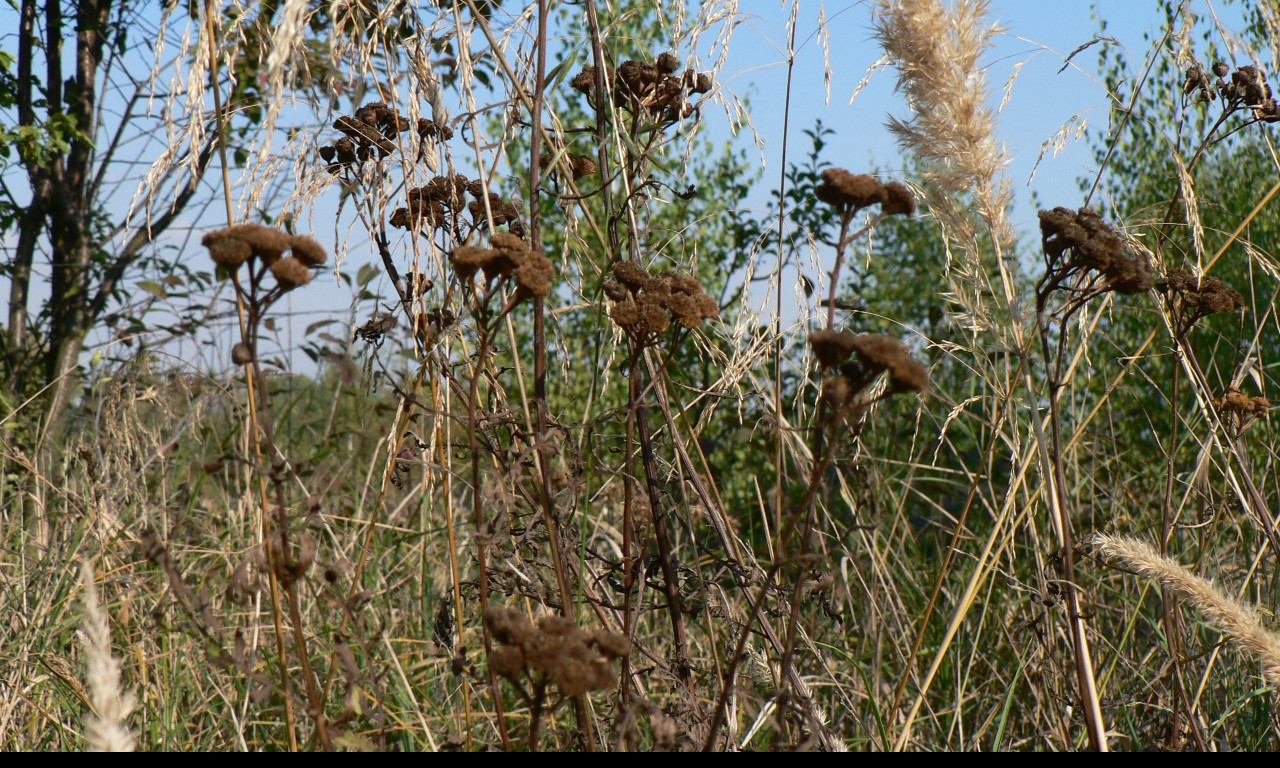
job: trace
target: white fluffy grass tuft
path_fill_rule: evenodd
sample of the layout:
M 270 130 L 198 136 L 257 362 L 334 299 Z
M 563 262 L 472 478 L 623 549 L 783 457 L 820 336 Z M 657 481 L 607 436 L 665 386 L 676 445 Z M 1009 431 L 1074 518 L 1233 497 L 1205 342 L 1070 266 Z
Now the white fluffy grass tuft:
M 135 707 L 134 695 L 121 692 L 120 663 L 111 655 L 109 622 L 100 605 L 92 566 L 87 560 L 82 567 L 82 579 L 85 591 L 85 613 L 83 631 L 87 669 L 87 687 L 94 712 L 87 720 L 86 734 L 89 750 L 96 752 L 133 752 L 135 747 L 134 739 L 125 722 Z

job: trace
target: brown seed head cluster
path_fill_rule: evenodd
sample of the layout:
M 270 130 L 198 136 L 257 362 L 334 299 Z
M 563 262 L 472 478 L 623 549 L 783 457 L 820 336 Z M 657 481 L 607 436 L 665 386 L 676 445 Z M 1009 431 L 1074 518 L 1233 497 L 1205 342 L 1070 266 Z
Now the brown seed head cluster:
M 1264 396 L 1251 397 L 1244 394 L 1236 387 L 1232 386 L 1228 388 L 1222 397 L 1213 399 L 1212 405 L 1223 417 L 1233 423 L 1237 434 L 1243 433 L 1255 420 L 1268 416 L 1270 405 L 1269 400 Z
M 927 389 L 929 380 L 928 369 L 913 357 L 909 348 L 897 338 L 881 334 L 856 334 L 842 330 L 826 329 L 811 334 L 809 340 L 816 356 L 823 367 L 834 372 L 823 381 L 822 397 L 837 407 L 849 403 L 882 373 L 888 372 L 889 382 L 886 395 Z
M 677 55 L 668 52 L 660 55 L 653 62 L 630 60 L 623 62 L 617 69 L 606 73 L 606 85 L 612 87 L 620 104 L 635 111 L 641 109 L 658 116 L 663 122 L 675 122 L 692 114 L 694 107 L 686 101 L 688 95 L 709 93 L 714 86 L 710 74 L 687 71 L 680 75 L 676 74 L 681 66 Z M 600 106 L 596 94 L 597 69 L 593 66 L 587 66 L 571 80 L 571 86 L 585 94 L 594 106 Z
M 464 283 L 469 283 L 478 272 L 482 272 L 487 283 L 514 278 L 516 285 L 516 299 L 522 299 L 535 297 L 544 298 L 550 294 L 555 273 L 555 267 L 545 255 L 527 249 L 523 240 L 511 233 L 499 232 L 494 234 L 489 248 L 467 245 L 456 247 L 449 256 L 455 272 Z
M 556 615 L 542 617 L 535 625 L 519 612 L 495 606 L 485 609 L 483 620 L 486 627 L 499 644 L 488 655 L 489 666 L 498 675 L 513 680 L 526 670 L 552 680 L 564 696 L 575 697 L 592 691 L 611 688 L 616 681 L 616 673 L 612 661 L 629 655 L 631 643 L 622 635 L 604 630 L 589 632 L 580 629 L 568 618 Z
M 610 317 L 634 339 L 643 343 L 651 343 L 673 323 L 688 329 L 696 328 L 706 320 L 718 316 L 719 307 L 716 301 L 704 291 L 702 284 L 693 277 L 672 272 L 663 272 L 653 277 L 639 262 L 627 260 L 616 263 L 613 268 L 613 280 L 606 281 L 603 287 L 606 295 L 613 303 L 610 312 Z
M 424 140 L 436 140 L 442 142 L 450 140 L 454 134 L 453 129 L 446 124 L 438 123 L 432 120 L 424 118 L 419 118 L 417 122 L 416 129 L 417 134 Z
M 211 260 L 232 274 L 242 265 L 256 258 L 268 266 L 282 288 L 288 291 L 311 281 L 311 268 L 322 264 L 328 259 L 324 248 L 310 236 L 290 235 L 282 230 L 254 223 L 245 223 L 207 233 L 202 239 L 202 243 L 209 251 Z M 285 252 L 290 252 L 290 256 L 284 257 Z
M 914 195 L 906 185 L 898 181 L 882 183 L 874 177 L 866 174 L 854 174 L 842 168 L 828 168 L 821 173 L 822 180 L 813 193 L 822 202 L 851 213 L 878 203 L 884 215 L 913 215 L 916 210 Z
M 1059 279 L 1092 270 L 1102 274 L 1106 280 L 1104 288 L 1124 294 L 1133 294 L 1147 291 L 1155 284 L 1155 278 L 1149 262 L 1140 256 L 1129 254 L 1120 235 L 1094 211 L 1086 207 L 1076 211 L 1063 207 L 1038 212 L 1043 248 L 1050 269 L 1058 272 Z
M 461 174 L 435 176 L 424 186 L 410 189 L 407 195 L 408 205 L 394 210 L 388 222 L 393 226 L 405 229 L 415 229 L 421 227 L 424 234 L 430 236 L 436 229 L 444 229 L 462 239 L 464 225 L 473 229 L 487 222 L 488 214 L 492 214 L 495 226 L 508 225 L 508 229 L 519 238 L 524 232 L 520 217 L 520 207 L 492 192 L 488 196 L 488 210 L 486 210 L 484 185 L 480 180 L 472 180 Z M 464 210 L 470 214 L 470 222 L 459 218 Z
M 321 147 L 319 153 L 324 161 L 329 163 L 328 170 L 336 174 L 346 167 L 372 159 L 376 150 L 378 158 L 385 157 L 396 150 L 396 134 L 409 130 L 410 121 L 382 102 L 372 102 L 361 107 L 352 116 L 340 116 L 332 125 L 345 136 L 328 146 Z
M 1219 278 L 1209 275 L 1198 279 L 1188 270 L 1177 268 L 1170 271 L 1155 284 L 1171 301 L 1176 295 L 1180 300 L 1180 307 L 1184 315 L 1184 323 L 1188 326 L 1203 317 L 1211 314 L 1237 311 L 1245 306 L 1245 301 L 1242 295 Z
M 1267 122 L 1280 121 L 1280 105 L 1273 96 L 1264 72 L 1252 65 L 1240 66 L 1233 73 L 1225 62 L 1216 62 L 1212 68 L 1212 73 L 1217 79 L 1213 80 L 1199 64 L 1193 64 L 1187 71 L 1183 89 L 1184 97 L 1194 93 L 1200 102 L 1207 103 L 1221 97 L 1224 110 L 1249 109 L 1257 120 Z
M 856 335 L 849 331 L 829 329 L 824 329 L 811 334 L 809 338 L 810 344 L 821 365 L 828 368 L 838 367 L 852 355 L 856 344 Z

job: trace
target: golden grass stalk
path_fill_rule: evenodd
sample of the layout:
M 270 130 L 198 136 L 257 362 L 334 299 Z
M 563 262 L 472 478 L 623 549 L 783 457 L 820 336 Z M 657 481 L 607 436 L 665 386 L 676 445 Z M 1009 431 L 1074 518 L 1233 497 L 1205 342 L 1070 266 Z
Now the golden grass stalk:
M 1246 605 L 1231 597 L 1209 580 L 1194 574 L 1172 558 L 1161 556 L 1155 548 L 1145 542 L 1130 538 L 1096 533 L 1092 538 L 1093 545 L 1108 558 L 1118 561 L 1139 574 L 1155 580 L 1184 599 L 1208 621 L 1229 637 L 1241 650 L 1261 661 L 1263 677 L 1269 685 L 1280 685 L 1280 637 L 1265 628 L 1261 615 L 1256 608 Z
M 87 669 L 87 686 L 93 711 L 87 720 L 86 734 L 89 750 L 95 752 L 133 752 L 135 746 L 133 737 L 125 722 L 134 709 L 135 701 L 133 694 L 121 692 L 119 662 L 111 655 L 109 623 L 105 611 L 100 607 L 92 564 L 86 560 L 81 568 L 85 594 L 85 613 L 83 631 Z

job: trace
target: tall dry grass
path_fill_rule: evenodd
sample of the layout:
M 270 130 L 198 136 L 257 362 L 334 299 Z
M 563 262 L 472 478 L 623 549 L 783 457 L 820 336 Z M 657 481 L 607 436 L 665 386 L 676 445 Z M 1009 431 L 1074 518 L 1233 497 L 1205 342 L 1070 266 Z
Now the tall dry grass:
M 1266 393 L 1277 329 L 1266 189 L 1220 220 L 1215 178 L 1236 134 L 1269 147 L 1263 108 L 1207 77 L 1211 113 L 1158 77 L 1130 79 L 1106 95 L 1118 115 L 1099 174 L 1123 160 L 1139 109 L 1182 111 L 1168 142 L 1174 189 L 1153 178 L 1155 209 L 1105 206 L 1089 191 L 1044 213 L 1040 239 L 1016 232 L 987 54 L 999 33 L 988 2 L 882 1 L 873 12 L 874 35 L 905 99 L 890 125 L 912 170 L 905 183 L 819 165 L 761 226 L 748 247 L 724 221 L 744 215 L 684 183 L 715 173 L 699 135 L 718 107 L 747 126 L 719 71 L 744 11 L 733 3 L 708 4 L 696 14 L 661 5 L 442 3 L 412 15 L 399 5 L 314 7 L 291 1 L 269 9 L 205 3 L 190 19 L 166 11 L 181 61 L 164 94 L 172 145 L 138 186 L 147 205 L 184 146 L 236 141 L 244 110 L 263 110 L 217 193 L 227 216 L 182 254 L 221 268 L 227 359 L 217 372 L 135 359 L 86 392 L 64 460 L 66 484 L 35 483 L 41 526 L 6 514 L 0 603 L 7 618 L 0 737 L 7 748 L 474 750 L 1034 749 L 1275 748 L 1277 729 L 1271 707 L 1275 489 Z M 840 288 L 872 234 L 941 254 L 928 289 L 941 319 L 893 336 L 858 334 L 879 320 L 842 303 Z M 271 335 L 329 266 L 343 274 L 365 258 L 386 275 L 387 296 L 365 305 L 348 331 L 307 341 L 326 365 L 311 379 L 272 366 Z M 780 308 L 786 254 L 803 244 L 820 262 L 800 266 L 826 310 L 786 326 Z M 716 266 L 741 247 L 746 276 L 770 276 L 768 310 Z M 1263 676 L 1221 649 L 1219 630 L 1263 662 Z M 1161 593 L 1082 546 L 1088 540 L 1164 588 Z M 1185 68 L 1197 51 L 1155 48 L 1149 61 Z M 6 473 L 52 475 L 6 446 Z M 1177 563 L 1241 585 L 1230 599 Z M 1210 281 L 1214 269 L 1253 281 L 1238 291 Z M 261 75 L 253 102 L 236 78 Z M 698 40 L 717 40 L 706 64 L 697 61 Z M 84 603 L 84 651 L 71 640 Z M 78 577 L 66 563 L 97 562 Z

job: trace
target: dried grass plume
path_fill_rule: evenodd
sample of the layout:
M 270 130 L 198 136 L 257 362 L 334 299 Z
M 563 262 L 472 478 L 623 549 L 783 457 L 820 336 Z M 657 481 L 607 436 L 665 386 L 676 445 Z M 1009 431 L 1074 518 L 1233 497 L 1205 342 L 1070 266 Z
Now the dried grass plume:
M 1264 679 L 1271 685 L 1280 685 L 1280 637 L 1266 629 L 1259 611 L 1230 597 L 1210 581 L 1193 574 L 1183 566 L 1170 558 L 1162 556 L 1149 544 L 1133 539 L 1097 533 L 1091 542 L 1103 554 L 1144 576 L 1154 579 L 1183 598 L 1207 620 L 1232 639 L 1237 646 L 1261 662 Z
M 87 718 L 86 734 L 89 750 L 96 752 L 133 752 L 135 747 L 134 739 L 126 724 L 127 719 L 134 709 L 135 701 L 133 694 L 121 692 L 120 663 L 111 655 L 109 622 L 100 605 L 92 566 L 87 560 L 82 567 L 82 579 L 85 591 L 85 614 L 83 631 L 87 669 L 87 686 L 94 713 Z

